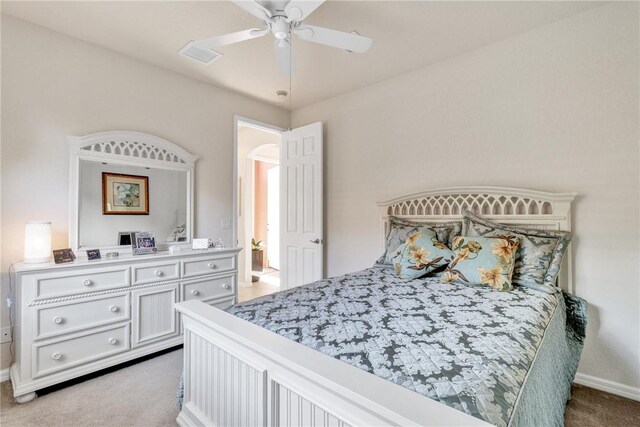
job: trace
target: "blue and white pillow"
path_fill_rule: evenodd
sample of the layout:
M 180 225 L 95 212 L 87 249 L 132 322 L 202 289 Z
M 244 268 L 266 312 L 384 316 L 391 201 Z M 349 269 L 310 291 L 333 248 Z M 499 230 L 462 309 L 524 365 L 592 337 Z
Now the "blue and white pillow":
M 468 236 L 489 236 L 499 234 L 509 234 L 514 235 L 520 240 L 520 245 L 516 255 L 513 277 L 513 284 L 528 287 L 548 292 L 554 291 L 564 255 L 571 240 L 571 233 L 563 231 L 534 229 L 521 226 L 498 224 L 466 210 L 463 214 L 463 233 Z
M 392 255 L 393 264 L 396 271 L 400 278 L 405 279 L 415 279 L 423 276 L 442 266 L 447 264 L 454 254 L 445 244 L 438 240 L 436 232 L 432 229 L 428 227 L 422 227 L 407 237 L 404 243 L 400 245 Z
M 512 277 L 519 241 L 517 237 L 512 235 L 496 235 L 491 237 L 471 236 L 460 236 L 454 239 L 453 246 L 453 257 L 442 276 L 441 281 L 445 283 L 454 282 L 475 285 L 486 285 L 501 291 L 507 291 L 512 289 Z
M 424 227 L 428 227 L 435 231 L 438 240 L 450 247 L 454 237 L 461 235 L 462 221 L 457 221 L 442 223 L 419 223 L 391 216 L 389 219 L 389 230 L 386 236 L 385 245 L 385 250 L 381 257 L 375 263 L 379 265 L 394 265 L 392 258 L 396 255 L 396 250 L 400 245 L 404 243 L 408 236 L 416 232 Z

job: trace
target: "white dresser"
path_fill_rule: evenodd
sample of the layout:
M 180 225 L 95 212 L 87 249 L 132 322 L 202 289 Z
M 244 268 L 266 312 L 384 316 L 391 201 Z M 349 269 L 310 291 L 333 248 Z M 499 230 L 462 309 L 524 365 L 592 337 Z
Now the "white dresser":
M 225 308 L 237 301 L 237 249 L 210 249 L 202 251 L 184 250 L 174 254 L 167 252 L 141 256 L 122 255 L 116 260 L 79 261 L 69 264 L 17 264 L 15 269 L 16 287 L 16 310 L 14 334 L 15 346 L 15 359 L 10 371 L 15 397 L 18 402 L 23 403 L 33 399 L 36 390 L 164 349 L 182 344 L 180 320 L 174 309 L 175 302 L 198 299 L 220 308 Z

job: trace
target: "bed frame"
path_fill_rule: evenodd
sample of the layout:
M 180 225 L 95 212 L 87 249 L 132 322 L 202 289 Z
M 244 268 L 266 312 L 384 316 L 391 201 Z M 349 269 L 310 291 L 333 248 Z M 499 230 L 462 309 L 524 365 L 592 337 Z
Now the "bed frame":
M 382 379 L 317 351 L 313 350 L 197 300 L 193 300 L 175 305 L 182 316 L 184 328 L 184 404 L 176 422 L 182 426 L 350 426 L 405 425 L 471 426 L 490 425 L 483 421 Z M 383 243 L 390 216 L 428 223 L 460 220 L 465 208 L 499 222 L 546 229 L 571 230 L 571 205 L 576 193 L 554 193 L 498 187 L 455 187 L 408 195 L 380 203 Z M 570 246 L 557 284 L 565 290 L 572 292 L 571 251 Z

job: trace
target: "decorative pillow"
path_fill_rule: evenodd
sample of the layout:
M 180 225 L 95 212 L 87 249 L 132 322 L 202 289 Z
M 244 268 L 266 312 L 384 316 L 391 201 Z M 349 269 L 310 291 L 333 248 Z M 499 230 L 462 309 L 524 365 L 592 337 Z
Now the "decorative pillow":
M 501 291 L 507 291 L 512 289 L 512 277 L 519 240 L 515 235 L 499 235 L 482 237 L 460 236 L 455 238 L 453 244 L 453 257 L 441 278 L 441 282 L 455 282 L 476 285 L 487 285 Z
M 403 279 L 414 279 L 423 276 L 439 267 L 446 265 L 453 255 L 453 252 L 443 243 L 439 241 L 434 230 L 427 227 L 423 227 L 407 237 L 406 241 L 395 251 L 394 258 L 394 267 L 399 276 Z
M 559 273 L 564 255 L 571 240 L 571 233 L 562 231 L 534 229 L 518 226 L 499 224 L 485 219 L 469 211 L 464 211 L 463 226 L 464 234 L 468 236 L 486 236 L 498 234 L 511 234 L 517 236 L 520 242 L 520 246 L 516 256 L 513 277 L 513 284 L 548 291 L 555 289 L 557 277 Z
M 462 222 L 430 223 L 418 223 L 390 216 L 389 219 L 389 230 L 386 237 L 385 246 L 385 250 L 383 254 L 376 262 L 376 264 L 386 264 L 393 265 L 392 258 L 397 248 L 406 241 L 407 237 L 425 226 L 432 228 L 435 232 L 438 240 L 450 246 L 454 237 L 461 234 Z

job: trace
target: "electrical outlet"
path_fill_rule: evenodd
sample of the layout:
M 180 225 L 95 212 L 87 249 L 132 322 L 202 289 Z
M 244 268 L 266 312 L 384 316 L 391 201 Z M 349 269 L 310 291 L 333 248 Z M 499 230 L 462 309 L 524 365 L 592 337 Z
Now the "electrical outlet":
M 4 343 L 13 341 L 12 340 L 11 333 L 11 327 L 0 328 L 0 343 Z
M 228 218 L 221 218 L 220 225 L 221 229 L 230 229 L 231 227 L 231 220 Z

